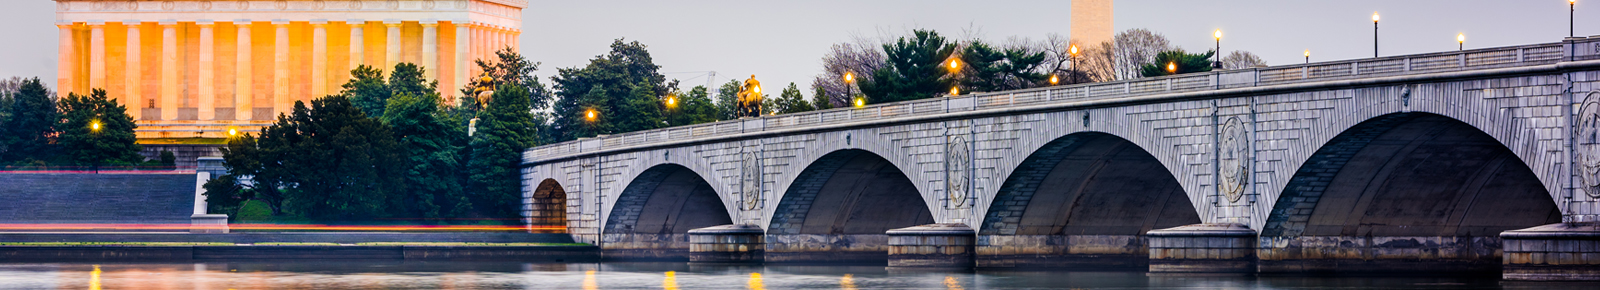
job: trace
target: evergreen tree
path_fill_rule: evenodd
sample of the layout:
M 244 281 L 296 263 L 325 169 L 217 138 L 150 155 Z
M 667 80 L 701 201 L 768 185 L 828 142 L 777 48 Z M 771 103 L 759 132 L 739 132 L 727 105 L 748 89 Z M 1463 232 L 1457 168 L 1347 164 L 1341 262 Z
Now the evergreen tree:
M 941 66 L 947 61 L 955 50 L 955 45 L 933 31 L 925 30 L 915 30 L 912 38 L 901 37 L 896 43 L 883 45 L 887 61 L 887 66 L 874 71 L 871 78 L 863 78 L 859 83 L 860 90 L 876 103 L 903 101 L 933 97 L 950 89 L 952 84 L 952 79 L 948 77 L 946 68 Z
M 413 96 L 424 96 L 430 94 L 437 94 L 438 83 L 436 79 L 431 81 L 425 79 L 426 68 L 410 63 L 398 63 L 393 69 L 387 84 L 390 91 L 390 97 L 397 96 L 401 94 L 410 94 Z M 383 116 L 381 114 L 372 117 Z M 383 103 L 386 107 L 387 102 Z
M 425 218 L 453 217 L 462 215 L 470 210 L 470 203 L 466 198 L 458 173 L 464 160 L 460 155 L 465 138 L 465 132 L 460 132 L 437 117 L 439 100 L 437 93 L 430 91 L 425 95 L 417 96 L 410 92 L 401 92 L 390 98 L 382 120 L 391 126 L 399 139 L 399 147 L 403 148 L 407 169 L 405 177 L 407 191 L 402 202 L 408 211 Z M 400 85 L 408 81 L 393 82 Z
M 676 107 L 669 107 L 666 113 L 667 126 L 678 126 L 712 122 L 719 120 L 721 112 L 708 95 L 706 87 L 702 86 L 695 86 L 687 94 L 677 93 L 673 94 L 678 97 Z
M 468 166 L 468 190 L 474 198 L 472 202 L 480 213 L 492 217 L 507 219 L 520 219 L 521 181 L 520 174 L 521 152 L 531 146 L 535 131 L 534 117 L 528 110 L 528 91 L 513 84 L 506 84 L 496 89 L 487 106 L 480 116 L 477 132 L 471 142 L 471 157 Z
M 1191 54 L 1181 50 L 1173 50 L 1159 53 L 1156 56 L 1153 63 L 1145 64 L 1141 66 L 1141 75 L 1144 77 L 1152 77 L 1200 72 L 1207 72 L 1213 70 L 1211 59 L 1215 52 L 1210 50 L 1203 54 Z M 1169 64 L 1176 66 L 1176 72 L 1171 72 L 1167 69 Z
M 382 116 L 388 99 L 394 93 L 384 79 L 382 70 L 364 65 L 361 65 L 351 71 L 352 79 L 343 85 L 343 90 L 341 94 L 347 97 L 353 105 L 359 108 L 368 116 L 373 117 Z
M 816 87 L 813 97 L 811 101 L 813 107 L 817 110 L 825 110 L 833 108 L 833 105 L 830 99 L 827 95 L 825 88 L 821 87 Z
M 144 158 L 137 153 L 142 149 L 135 142 L 134 130 L 136 126 L 132 118 L 126 114 L 126 108 L 107 98 L 104 89 L 93 89 L 89 95 L 70 94 L 59 103 L 66 121 L 60 127 L 59 143 L 66 154 L 75 164 L 97 166 L 102 165 L 129 165 L 137 163 Z
M 804 97 L 801 92 L 797 87 L 795 83 L 791 82 L 786 88 L 781 91 L 779 98 L 770 98 L 764 99 L 764 107 L 768 109 L 772 114 L 784 114 L 811 111 L 816 109 Z
M 964 70 L 967 75 L 960 85 L 967 90 L 974 92 L 987 92 L 1020 89 L 1034 87 L 1048 80 L 1049 75 L 1038 71 L 1046 57 L 1044 52 L 1030 52 L 1024 49 L 1016 47 L 1003 49 L 994 47 L 980 41 L 975 41 L 963 49 L 962 57 L 967 65 Z
M 716 103 L 719 113 L 719 120 L 728 120 L 737 119 L 738 98 L 737 94 L 742 88 L 742 80 L 737 79 L 733 79 L 722 85 L 717 89 Z
M 395 215 L 390 209 L 403 208 L 406 169 L 403 152 L 389 127 L 375 118 L 367 117 L 344 96 L 334 95 L 312 100 L 312 108 L 307 108 L 303 102 L 296 102 L 291 116 L 280 115 L 276 124 L 263 129 L 261 138 L 233 143 L 223 157 L 233 173 L 252 172 L 257 183 L 257 197 L 282 203 L 280 209 L 275 205 L 275 215 L 287 211 L 318 220 L 342 220 L 378 218 Z M 237 148 L 251 143 L 255 143 L 254 149 Z M 248 165 L 260 166 L 252 169 L 233 168 Z M 247 134 L 242 139 L 252 139 Z
M 603 134 L 610 134 L 659 128 L 667 124 L 661 120 L 664 98 L 677 85 L 676 81 L 669 82 L 658 72 L 659 66 L 654 64 L 646 46 L 636 41 L 628 43 L 619 38 L 611 46 L 611 52 L 595 57 L 586 67 L 559 69 L 559 74 L 551 79 L 559 92 L 553 110 L 554 114 L 553 129 L 560 132 L 561 140 L 569 140 Z M 590 109 L 598 113 L 595 119 L 589 118 Z
M 4 130 L 4 134 L 0 134 L 0 149 L 5 149 L 0 156 L 0 161 L 9 162 L 27 162 L 31 160 L 50 160 L 54 158 L 54 149 L 52 138 L 57 132 L 56 127 L 62 118 L 57 108 L 56 100 L 51 96 L 49 90 L 44 87 L 38 78 L 25 79 L 14 95 Z

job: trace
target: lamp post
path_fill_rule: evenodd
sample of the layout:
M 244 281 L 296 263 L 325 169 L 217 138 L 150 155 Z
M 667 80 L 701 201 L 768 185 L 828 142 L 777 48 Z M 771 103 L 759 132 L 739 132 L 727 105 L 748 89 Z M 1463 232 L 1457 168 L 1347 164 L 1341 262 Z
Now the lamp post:
M 1463 51 L 1464 49 L 1464 33 L 1458 33 L 1457 39 L 1458 43 L 1458 51 Z
M 843 78 L 847 90 L 846 95 L 848 98 L 855 99 L 855 95 L 853 93 L 853 86 L 852 86 L 854 79 L 853 72 L 848 72 L 848 71 L 844 74 Z M 859 102 L 859 100 L 853 100 L 853 102 Z M 857 105 L 858 108 L 861 105 Z
M 960 70 L 960 63 L 959 58 L 952 57 L 949 63 L 948 67 L 952 76 L 952 87 L 950 93 L 951 97 L 957 96 L 959 92 L 959 81 L 956 77 Z
M 1176 66 L 1175 62 L 1169 62 L 1167 66 L 1167 71 L 1168 69 L 1169 74 L 1176 74 L 1177 70 L 1177 66 Z
M 1220 49 L 1220 39 L 1223 33 L 1218 29 L 1214 31 L 1214 37 L 1216 40 L 1216 49 L 1215 60 L 1213 64 L 1213 69 L 1221 69 L 1222 65 L 1221 58 L 1222 51 Z
M 1069 62 L 1071 65 L 1072 80 L 1071 84 L 1077 84 L 1078 80 L 1076 79 L 1078 74 L 1077 69 L 1077 60 L 1079 53 L 1078 47 L 1074 44 L 1069 46 Z
M 1308 49 L 1304 51 L 1305 63 L 1308 64 L 1309 64 L 1309 51 Z
M 1378 58 L 1378 23 L 1380 18 L 1378 12 L 1373 13 L 1372 18 L 1374 25 L 1374 58 Z

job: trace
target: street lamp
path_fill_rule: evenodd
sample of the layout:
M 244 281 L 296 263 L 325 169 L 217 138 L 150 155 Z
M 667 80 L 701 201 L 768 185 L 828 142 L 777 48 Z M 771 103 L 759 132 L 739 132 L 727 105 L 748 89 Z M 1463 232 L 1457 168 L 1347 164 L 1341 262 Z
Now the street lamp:
M 948 65 L 949 69 L 953 72 L 955 72 L 959 70 L 960 64 L 959 59 L 955 58 L 952 58 L 949 63 Z
M 590 122 L 594 122 L 596 119 L 598 114 L 596 110 L 592 108 L 586 109 L 585 116 L 586 121 Z
M 1176 74 L 1177 70 L 1177 66 L 1176 66 L 1175 62 L 1170 62 L 1167 66 L 1167 71 L 1168 69 L 1169 74 Z
M 1309 51 L 1308 49 L 1304 51 L 1305 63 L 1308 64 L 1309 64 Z
M 951 96 L 955 96 L 959 95 L 959 87 L 957 86 L 952 86 L 950 93 Z
M 1222 50 L 1221 52 L 1220 48 L 1220 39 L 1222 36 L 1222 32 L 1218 28 L 1214 33 L 1214 37 L 1216 40 L 1216 53 L 1214 57 L 1216 58 L 1212 68 L 1221 69 L 1222 64 L 1221 59 Z
M 1078 47 L 1074 44 L 1069 46 L 1069 62 L 1071 63 L 1072 71 L 1072 83 L 1075 84 L 1079 82 L 1076 80 L 1077 74 L 1077 63 L 1076 63 L 1079 53 Z
M 229 128 L 228 132 L 228 136 L 231 138 L 232 137 L 236 137 L 238 133 L 236 128 Z
M 865 101 L 864 97 L 856 96 L 853 101 L 854 107 L 859 108 L 861 108 L 865 106 Z
M 101 128 L 101 123 L 97 120 L 93 120 L 95 121 L 91 121 L 90 127 L 93 132 L 98 134 Z
M 843 78 L 847 91 L 847 97 L 854 97 L 852 83 L 853 85 L 854 79 L 853 72 L 846 72 Z M 857 99 L 858 103 L 861 100 Z M 858 107 L 861 105 L 857 105 Z
M 1059 79 L 1057 75 L 1055 74 L 1051 74 L 1049 81 L 1052 86 L 1060 84 L 1059 83 Z
M 668 94 L 668 95 L 665 100 L 665 104 L 668 109 L 675 109 L 676 105 L 676 95 L 674 94 Z
M 1458 33 L 1457 39 L 1458 43 L 1458 51 L 1460 51 L 1464 50 L 1464 33 Z
M 1378 23 L 1380 19 L 1379 14 L 1376 12 L 1373 13 L 1372 18 L 1374 25 L 1374 58 L 1378 58 Z

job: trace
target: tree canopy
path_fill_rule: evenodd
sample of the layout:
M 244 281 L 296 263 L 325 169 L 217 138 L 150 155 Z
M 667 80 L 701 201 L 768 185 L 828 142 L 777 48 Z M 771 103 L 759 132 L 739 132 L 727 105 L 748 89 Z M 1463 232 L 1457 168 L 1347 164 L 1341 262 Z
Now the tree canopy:
M 554 111 L 554 129 L 559 132 L 559 141 L 600 135 L 660 128 L 668 124 L 663 121 L 664 99 L 677 85 L 677 81 L 668 82 L 659 72 L 644 44 L 637 41 L 625 42 L 621 38 L 613 42 L 610 53 L 594 57 L 585 67 L 563 68 L 551 79 L 557 91 Z M 588 115 L 591 111 L 595 113 L 593 119 Z
M 1157 54 L 1152 63 L 1145 64 L 1141 68 L 1141 72 L 1144 77 L 1151 77 L 1211 71 L 1212 67 L 1211 57 L 1216 53 L 1212 50 L 1202 54 L 1191 54 L 1178 49 Z M 1169 65 L 1175 66 L 1175 71 L 1169 69 Z
M 869 97 L 871 102 L 878 103 L 911 100 L 933 97 L 952 88 L 952 80 L 941 66 L 955 52 L 956 46 L 933 30 L 914 30 L 912 38 L 902 37 L 894 43 L 883 45 L 886 61 L 886 66 L 873 71 L 870 78 L 862 79 L 859 83 L 862 92 Z
M 59 143 L 67 157 L 71 158 L 74 163 L 93 166 L 106 165 L 126 165 L 137 164 L 144 159 L 139 153 L 141 147 L 135 143 L 135 123 L 124 107 L 107 98 L 106 91 L 102 89 L 93 89 L 89 95 L 82 95 L 71 93 L 59 103 L 65 120 L 60 127 Z

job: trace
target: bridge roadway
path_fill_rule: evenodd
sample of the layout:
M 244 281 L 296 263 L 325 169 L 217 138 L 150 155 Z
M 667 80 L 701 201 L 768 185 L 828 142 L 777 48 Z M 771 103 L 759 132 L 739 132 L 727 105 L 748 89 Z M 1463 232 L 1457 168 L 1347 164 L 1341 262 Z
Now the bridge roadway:
M 1600 36 L 1542 44 L 1246 69 L 968 95 L 753 118 L 596 137 L 532 148 L 524 152 L 524 212 L 530 225 L 565 225 L 576 240 L 599 244 L 609 259 L 688 259 L 694 252 L 737 251 L 707 246 L 691 251 L 690 230 L 728 224 L 744 227 L 754 259 L 768 262 L 872 262 L 908 266 L 954 256 L 952 267 L 1149 267 L 1153 271 L 1323 272 L 1419 270 L 1504 271 L 1509 279 L 1591 279 L 1600 276 L 1600 244 L 1593 224 L 1600 219 L 1600 48 Z M 887 230 L 934 224 L 950 239 L 899 239 Z

